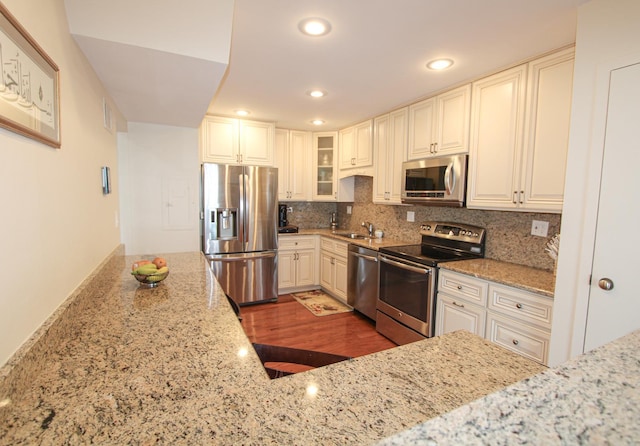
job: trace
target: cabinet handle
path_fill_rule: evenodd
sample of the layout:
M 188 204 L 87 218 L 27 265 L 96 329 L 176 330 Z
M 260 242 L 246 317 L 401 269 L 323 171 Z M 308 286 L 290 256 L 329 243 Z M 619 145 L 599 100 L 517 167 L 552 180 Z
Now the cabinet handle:
M 458 304 L 457 302 L 453 301 L 452 300 L 452 304 L 458 307 L 463 308 L 464 308 L 464 305 L 462 304 Z
M 458 290 L 462 290 L 464 288 L 460 285 L 458 285 L 457 288 Z
M 523 204 L 524 203 L 523 199 L 524 195 L 524 191 L 522 189 L 520 192 L 520 197 L 519 195 L 520 201 L 519 199 L 520 204 Z
M 333 258 L 331 258 L 331 265 L 334 265 L 335 259 Z
M 516 191 L 514 191 L 513 196 L 513 203 L 516 204 L 518 203 L 518 192 Z
M 520 342 L 516 339 L 514 339 L 513 338 L 512 343 L 517 346 L 519 343 Z
M 522 304 L 521 303 L 517 303 L 516 306 L 517 309 L 521 309 L 522 308 Z
M 434 148 L 434 152 L 432 153 L 437 153 L 438 151 L 438 144 L 437 142 L 433 144 Z

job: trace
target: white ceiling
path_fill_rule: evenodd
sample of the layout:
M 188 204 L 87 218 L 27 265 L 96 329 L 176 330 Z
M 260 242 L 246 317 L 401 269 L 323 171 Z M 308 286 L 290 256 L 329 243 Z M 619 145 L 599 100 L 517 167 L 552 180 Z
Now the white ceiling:
M 575 41 L 577 6 L 587 0 L 237 0 L 182 0 L 178 8 L 150 0 L 65 0 L 71 31 L 128 120 L 197 127 L 208 103 L 208 113 L 231 116 L 236 109 L 245 108 L 251 111 L 250 119 L 276 122 L 278 127 L 307 130 L 338 129 L 415 101 L 431 94 L 571 43 Z M 323 37 L 305 37 L 298 30 L 298 21 L 311 16 L 326 18 L 332 25 L 332 33 Z M 425 67 L 425 62 L 438 57 L 455 59 L 454 67 L 444 72 L 430 72 Z M 324 99 L 311 99 L 305 92 L 318 87 L 329 92 Z M 230 54 L 226 73 L 222 74 L 226 65 L 224 50 L 230 39 Z M 316 118 L 326 120 L 325 126 L 315 127 L 309 121 Z M 234 2 L 233 27 L 229 27 L 229 8 Z M 212 51 L 217 42 L 223 51 Z

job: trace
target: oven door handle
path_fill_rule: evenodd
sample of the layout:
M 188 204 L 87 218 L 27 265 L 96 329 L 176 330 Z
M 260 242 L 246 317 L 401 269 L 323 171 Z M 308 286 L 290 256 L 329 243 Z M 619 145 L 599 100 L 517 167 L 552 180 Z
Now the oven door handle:
M 380 261 L 386 263 L 393 265 L 402 269 L 405 269 L 414 272 L 424 274 L 431 274 L 431 269 L 415 267 L 404 263 L 392 260 L 382 255 L 379 258 Z

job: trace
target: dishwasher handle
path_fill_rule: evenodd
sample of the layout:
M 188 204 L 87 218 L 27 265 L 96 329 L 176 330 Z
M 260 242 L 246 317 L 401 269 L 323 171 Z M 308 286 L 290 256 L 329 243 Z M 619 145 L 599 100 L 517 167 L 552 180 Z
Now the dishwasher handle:
M 354 252 L 349 252 L 349 255 L 352 255 L 356 257 L 361 258 L 365 260 L 376 262 L 378 262 L 378 259 L 379 258 L 368 255 L 366 255 Z

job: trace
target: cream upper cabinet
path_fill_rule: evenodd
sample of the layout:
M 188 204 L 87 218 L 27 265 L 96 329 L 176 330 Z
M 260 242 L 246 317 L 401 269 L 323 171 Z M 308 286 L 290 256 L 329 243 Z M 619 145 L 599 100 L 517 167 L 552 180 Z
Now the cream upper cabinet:
M 275 125 L 272 123 L 242 120 L 215 116 L 205 116 L 200 129 L 200 153 L 202 162 L 209 162 L 229 164 L 261 165 L 274 166 L 274 151 Z
M 409 135 L 407 159 L 412 160 L 447 154 L 466 153 L 469 148 L 469 137 L 471 94 L 471 85 L 469 84 L 409 106 Z
M 559 52 L 483 79 L 473 84 L 472 118 L 467 203 L 468 208 L 551 212 L 561 212 L 562 206 L 571 103 L 573 68 L 573 49 Z
M 574 51 L 570 49 L 529 63 L 528 76 L 527 107 L 528 112 L 525 123 L 523 160 L 524 166 L 521 177 L 520 202 L 522 208 L 532 211 L 562 212 L 569 135 L 573 87 Z
M 401 190 L 402 182 L 401 178 L 402 168 L 402 163 L 405 159 L 407 143 L 408 108 L 404 108 L 374 119 L 374 161 L 373 202 L 383 204 L 401 204 Z
M 354 126 L 339 131 L 339 142 L 340 160 L 339 167 L 341 171 L 349 171 L 346 175 L 373 175 L 373 169 L 372 120 L 368 120 Z M 345 176 L 342 172 L 340 176 Z
M 276 129 L 275 143 L 275 164 L 278 169 L 278 197 L 279 201 L 306 201 L 310 199 L 310 176 L 311 136 L 311 132 L 280 129 Z

